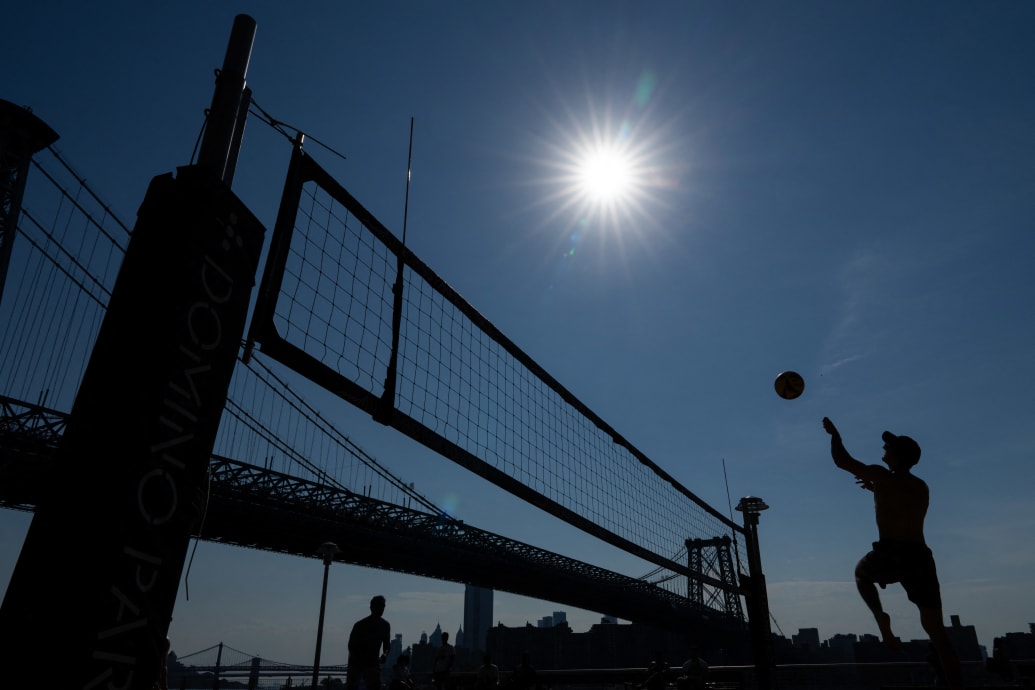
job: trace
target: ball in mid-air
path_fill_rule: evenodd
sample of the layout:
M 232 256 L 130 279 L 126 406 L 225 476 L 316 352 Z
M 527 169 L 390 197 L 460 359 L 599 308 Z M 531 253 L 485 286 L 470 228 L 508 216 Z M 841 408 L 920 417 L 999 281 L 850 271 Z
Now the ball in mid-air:
M 799 397 L 803 393 L 805 385 L 803 377 L 795 371 L 784 371 L 777 376 L 774 382 L 774 387 L 778 395 L 782 398 L 789 400 Z

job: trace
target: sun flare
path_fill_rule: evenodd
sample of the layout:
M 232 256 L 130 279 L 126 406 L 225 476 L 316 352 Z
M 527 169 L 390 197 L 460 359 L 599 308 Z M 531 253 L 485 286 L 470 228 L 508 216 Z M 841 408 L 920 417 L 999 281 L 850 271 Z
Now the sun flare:
M 578 166 L 579 183 L 583 191 L 589 198 L 598 202 L 620 202 L 626 194 L 630 193 L 634 185 L 633 170 L 630 160 L 620 151 L 608 148 L 601 148 L 587 153 Z
M 547 141 L 540 162 L 550 173 L 536 180 L 548 189 L 541 202 L 552 207 L 547 223 L 575 221 L 580 228 L 615 237 L 631 235 L 645 237 L 656 227 L 656 219 L 664 209 L 666 192 L 673 187 L 674 175 L 664 162 L 671 142 L 663 127 L 649 132 L 638 129 L 627 122 L 613 123 L 607 118 L 591 117 L 589 121 L 556 122 L 554 140 Z

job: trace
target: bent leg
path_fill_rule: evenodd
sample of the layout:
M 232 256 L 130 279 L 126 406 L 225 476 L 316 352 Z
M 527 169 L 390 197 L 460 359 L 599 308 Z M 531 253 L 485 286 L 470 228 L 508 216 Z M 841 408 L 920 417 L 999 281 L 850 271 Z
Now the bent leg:
M 921 624 L 935 648 L 948 687 L 952 690 L 963 689 L 963 684 L 962 670 L 959 658 L 944 626 L 941 608 L 920 608 Z
M 891 629 L 890 616 L 884 611 L 876 585 L 866 572 L 864 567 L 865 557 L 856 567 L 855 576 L 857 588 L 864 602 L 873 614 L 878 626 L 884 646 L 891 651 L 899 651 L 899 641 Z

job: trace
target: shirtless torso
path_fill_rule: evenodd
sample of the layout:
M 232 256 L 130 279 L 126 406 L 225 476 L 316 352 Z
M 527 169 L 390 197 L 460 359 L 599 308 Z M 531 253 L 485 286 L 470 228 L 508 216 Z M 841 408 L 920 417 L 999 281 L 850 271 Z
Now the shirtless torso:
M 924 524 L 929 505 L 929 486 L 910 471 L 920 458 L 920 448 L 911 438 L 883 432 L 885 466 L 865 464 L 854 458 L 846 451 L 837 428 L 828 418 L 823 418 L 823 427 L 831 437 L 831 455 L 836 466 L 854 475 L 861 486 L 873 492 L 879 539 L 856 566 L 855 577 L 858 591 L 873 614 L 885 645 L 892 651 L 899 650 L 899 641 L 892 631 L 890 617 L 883 609 L 877 587 L 899 581 L 920 611 L 921 623 L 935 647 L 949 688 L 962 688 L 962 675 L 959 659 L 944 628 L 939 584 L 933 555 L 925 543 Z

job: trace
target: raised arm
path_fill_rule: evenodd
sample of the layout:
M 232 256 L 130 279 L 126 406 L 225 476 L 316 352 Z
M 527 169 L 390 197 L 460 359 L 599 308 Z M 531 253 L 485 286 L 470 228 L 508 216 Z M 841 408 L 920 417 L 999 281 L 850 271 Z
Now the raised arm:
M 822 421 L 824 429 L 831 435 L 831 455 L 836 466 L 851 473 L 859 480 L 863 488 L 872 490 L 872 482 L 881 476 L 886 470 L 879 466 L 865 464 L 851 456 L 845 448 L 838 430 L 829 418 L 824 417 Z

